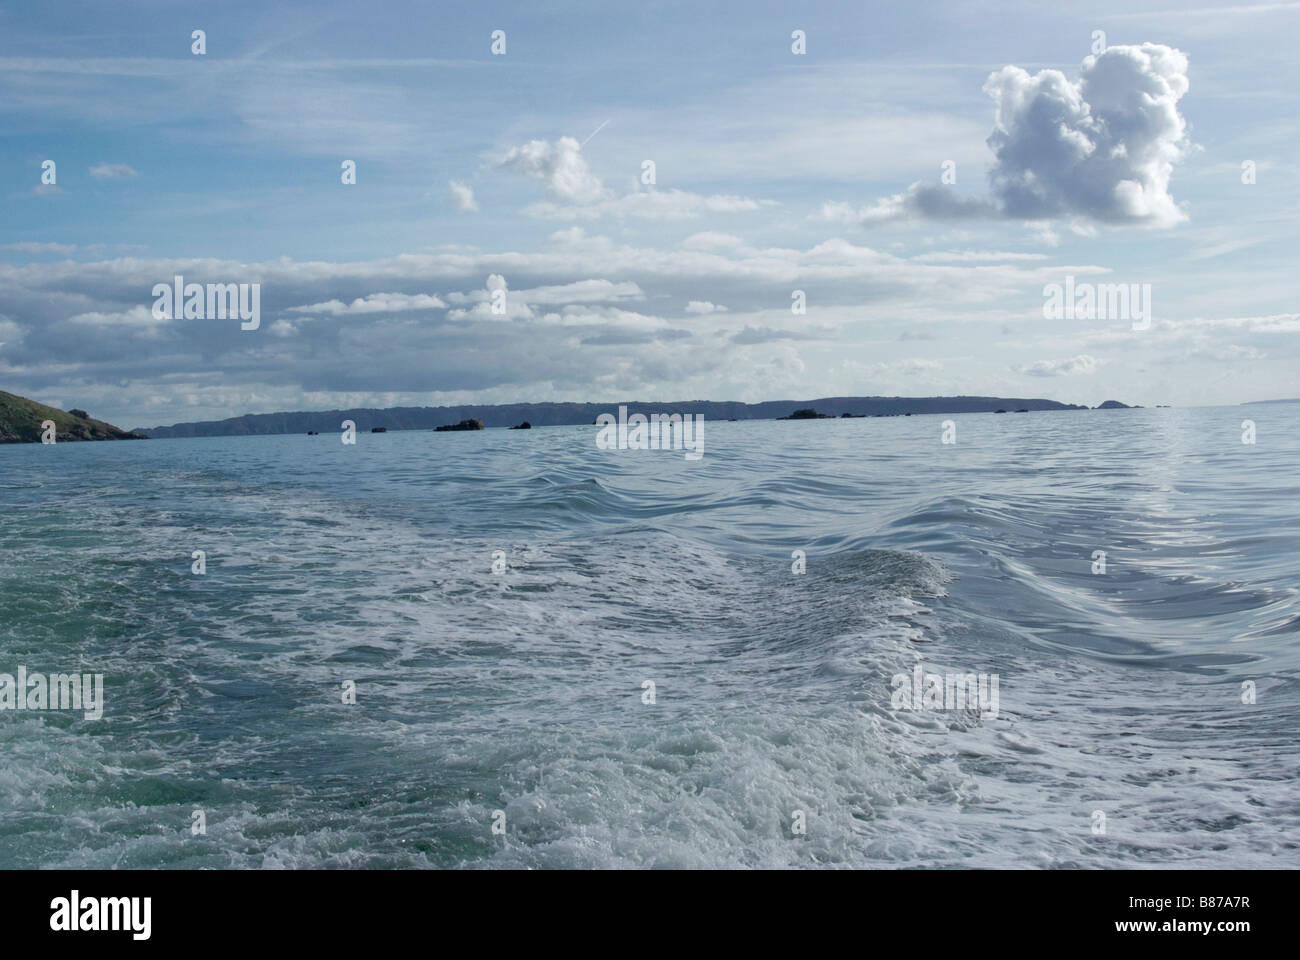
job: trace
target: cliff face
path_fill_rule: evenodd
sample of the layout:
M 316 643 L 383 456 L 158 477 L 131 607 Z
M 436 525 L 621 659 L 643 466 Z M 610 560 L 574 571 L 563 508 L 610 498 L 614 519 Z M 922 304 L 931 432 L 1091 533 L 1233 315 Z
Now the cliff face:
M 148 439 L 143 434 L 125 431 L 105 422 L 81 415 L 84 411 L 67 412 L 0 390 L 0 443 L 40 442 L 42 437 L 42 422 L 48 420 L 55 422 L 55 436 L 57 442 L 97 440 Z

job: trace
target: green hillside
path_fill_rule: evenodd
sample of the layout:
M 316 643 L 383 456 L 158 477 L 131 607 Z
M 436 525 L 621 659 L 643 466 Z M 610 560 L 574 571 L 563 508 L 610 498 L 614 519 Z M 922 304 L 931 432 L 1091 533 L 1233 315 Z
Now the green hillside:
M 0 443 L 41 442 L 42 422 L 48 420 L 55 422 L 57 442 L 95 440 L 144 439 L 144 435 L 125 431 L 105 422 L 64 411 L 0 390 Z

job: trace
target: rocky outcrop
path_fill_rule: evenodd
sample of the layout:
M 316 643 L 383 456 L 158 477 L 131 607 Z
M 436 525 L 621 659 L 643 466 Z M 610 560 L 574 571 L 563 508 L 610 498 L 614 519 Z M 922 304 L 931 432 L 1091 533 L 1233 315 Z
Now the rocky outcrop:
M 465 419 L 453 425 L 443 425 L 435 428 L 435 432 L 474 430 L 480 430 L 484 429 L 484 425 L 481 420 L 475 419 Z
M 777 417 L 778 420 L 806 420 L 827 418 L 828 415 L 818 413 L 814 408 L 804 408 L 802 409 L 797 409 L 787 416 L 781 417 Z
M 149 439 L 142 433 L 125 431 L 105 422 L 91 418 L 82 410 L 63 411 L 20 396 L 0 391 L 0 443 L 40 443 L 45 432 L 41 424 L 47 421 L 53 421 L 55 442 L 131 439 Z
M 531 423 L 525 420 L 520 424 L 516 426 L 511 427 L 508 429 L 515 430 L 526 430 L 531 429 Z

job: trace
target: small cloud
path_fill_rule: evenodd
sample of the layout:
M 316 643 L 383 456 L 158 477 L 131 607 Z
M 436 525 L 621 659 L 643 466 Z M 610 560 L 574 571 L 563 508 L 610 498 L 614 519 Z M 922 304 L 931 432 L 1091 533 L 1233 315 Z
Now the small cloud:
M 519 147 L 512 148 L 499 163 L 500 167 L 513 169 L 543 183 L 551 196 L 566 202 L 583 204 L 596 202 L 607 197 L 608 193 L 600 180 L 590 169 L 581 153 L 581 146 L 575 138 L 562 137 L 555 141 L 533 140 Z
M 472 303 L 468 308 L 457 307 L 448 311 L 447 319 L 451 321 L 476 320 L 495 321 L 518 320 L 533 320 L 537 317 L 522 296 L 510 294 L 505 276 L 491 273 L 482 289 L 465 294 L 451 294 L 448 299 L 455 303 Z
M 856 209 L 846 202 L 825 203 L 819 212 L 813 215 L 813 219 L 846 225 L 874 225 L 903 220 L 922 219 L 957 220 L 996 216 L 997 209 L 986 200 L 964 198 L 943 186 L 916 182 L 911 185 L 906 192 L 879 199 L 873 204 Z
M 730 234 L 712 231 L 706 231 L 691 235 L 683 241 L 683 246 L 692 249 L 703 249 L 732 248 L 742 246 L 744 242 L 740 237 Z
M 92 178 L 101 179 L 118 179 L 138 176 L 138 172 L 129 165 L 122 163 L 102 163 L 89 167 L 89 173 Z
M 814 331 L 781 330 L 762 326 L 756 327 L 747 325 L 732 336 L 731 343 L 739 345 L 753 345 L 788 340 L 811 340 L 822 339 L 822 335 Z
M 570 305 L 582 303 L 611 303 L 623 301 L 644 299 L 645 295 L 639 285 L 630 281 L 613 282 L 603 279 L 589 279 L 564 284 L 548 285 L 508 292 L 512 300 L 537 305 Z M 458 306 L 480 302 L 493 291 L 508 289 L 504 277 L 496 274 L 490 276 L 485 289 L 449 293 L 446 300 Z
M 874 377 L 913 376 L 937 372 L 943 368 L 943 364 L 939 361 L 926 358 L 906 358 L 902 359 L 868 364 L 862 364 L 855 361 L 846 361 L 843 367 L 851 373 Z
M 0 249 L 24 253 L 43 254 L 49 253 L 54 254 L 71 254 L 77 249 L 76 245 L 50 242 L 14 242 L 0 245 Z
M 1022 253 L 995 251 L 969 251 L 950 251 L 934 252 L 918 255 L 911 258 L 912 262 L 925 263 L 978 262 L 1031 261 L 1049 259 L 1045 253 Z
M 447 305 L 435 295 L 426 294 L 378 293 L 355 299 L 348 305 L 337 299 L 324 302 L 287 308 L 286 312 L 297 313 L 320 313 L 330 315 L 390 313 L 441 308 Z
M 168 323 L 171 319 L 155 317 L 151 308 L 143 305 L 136 305 L 123 311 L 113 312 L 95 311 L 79 314 L 69 318 L 69 322 L 97 326 L 153 327 Z
M 697 314 L 707 314 L 727 311 L 727 307 L 719 305 L 706 301 L 691 300 L 686 306 L 684 310 L 688 313 Z
M 581 152 L 581 145 L 572 137 L 562 137 L 555 141 L 535 140 L 510 150 L 498 164 L 499 168 L 513 169 L 543 183 L 550 199 L 530 205 L 523 212 L 532 217 L 559 220 L 597 219 L 605 216 L 632 217 L 655 220 L 691 219 L 707 213 L 733 213 L 755 210 L 775 203 L 732 195 L 702 195 L 679 189 L 637 191 L 617 196 L 592 172 Z
M 477 212 L 479 208 L 475 200 L 472 188 L 468 185 L 458 180 L 452 179 L 448 184 L 453 203 L 460 212 Z
M 574 226 L 552 232 L 547 238 L 548 243 L 556 245 L 571 245 L 580 243 L 587 239 L 586 233 L 582 227 Z
M 648 190 L 581 204 L 559 204 L 552 202 L 536 202 L 525 209 L 524 213 L 533 217 L 562 220 L 595 219 L 605 216 L 632 217 L 655 220 L 692 219 L 706 213 L 731 213 L 751 211 L 774 205 L 774 201 L 760 200 L 734 195 L 704 195 L 674 188 L 669 190 Z
M 1204 343 L 1196 345 L 1188 351 L 1188 356 L 1202 358 L 1221 362 L 1252 361 L 1263 360 L 1269 355 L 1265 352 L 1253 347 L 1231 344 L 1213 345 Z
M 1102 362 L 1089 355 L 1081 354 L 1065 360 L 1043 360 L 1013 368 L 1020 373 L 1035 376 L 1046 377 L 1063 376 L 1094 373 Z

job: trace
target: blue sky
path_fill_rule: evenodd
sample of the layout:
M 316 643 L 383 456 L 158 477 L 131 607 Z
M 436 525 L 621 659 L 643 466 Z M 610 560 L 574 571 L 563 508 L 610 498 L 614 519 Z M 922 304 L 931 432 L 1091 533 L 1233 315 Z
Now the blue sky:
M 1300 4 L 1077 3 L 1060 10 L 1037 4 L 514 3 L 245 4 L 131 2 L 0 9 L 0 387 L 132 427 L 286 409 L 542 400 L 800 399 L 825 395 L 994 394 L 1090 403 L 1225 403 L 1297 395 L 1295 291 Z M 151 289 L 179 272 L 190 282 L 260 282 L 262 321 L 255 332 L 221 319 L 154 319 Z M 1125 319 L 1044 319 L 1044 284 L 1076 282 L 1151 284 L 1152 324 L 1140 331 Z M 507 314 L 490 313 L 494 288 L 507 289 Z M 357 183 L 340 183 L 342 161 L 356 161 Z M 506 54 L 490 53 L 492 31 L 506 32 Z M 191 53 L 194 29 L 205 30 L 207 54 Z M 56 161 L 56 184 L 41 184 L 43 161 Z M 806 55 L 791 52 L 794 29 L 806 32 Z M 807 313 L 791 313 L 794 289 L 805 291 Z M 641 183 L 644 160 L 655 162 L 655 184 Z M 1107 49 L 1086 64 L 1100 29 Z M 1244 161 L 1255 163 L 1255 183 L 1242 183 Z

